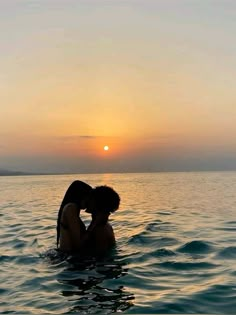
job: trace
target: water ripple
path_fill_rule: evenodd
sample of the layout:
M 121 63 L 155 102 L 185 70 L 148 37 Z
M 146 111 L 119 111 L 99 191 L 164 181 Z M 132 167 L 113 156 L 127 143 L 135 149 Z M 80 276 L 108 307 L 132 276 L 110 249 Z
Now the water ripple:
M 109 175 L 110 182 L 122 195 L 122 209 L 113 215 L 111 222 L 115 231 L 117 242 L 116 249 L 105 258 L 98 261 L 92 258 L 83 260 L 75 256 L 59 255 L 55 248 L 55 239 L 57 210 L 66 187 L 74 179 L 75 175 L 57 176 L 39 176 L 8 178 L 0 178 L 3 200 L 0 211 L 2 227 L 0 234 L 1 238 L 1 277 L 0 288 L 1 310 L 2 314 L 79 314 L 144 313 L 202 313 L 234 314 L 236 307 L 236 268 L 234 262 L 236 258 L 235 234 L 236 230 L 235 212 L 236 196 L 236 173 L 185 173 L 158 174 L 123 174 Z M 104 175 L 80 175 L 80 179 L 96 185 L 104 181 Z M 82 213 L 86 224 L 90 222 L 90 215 Z M 225 194 L 232 197 L 222 199 Z
M 236 259 L 236 247 L 234 246 L 230 246 L 228 247 L 223 249 L 219 251 L 217 255 L 215 256 L 219 259 Z
M 212 252 L 214 250 L 212 245 L 209 243 L 205 241 L 198 240 L 194 240 L 190 242 L 188 242 L 180 247 L 178 250 L 180 252 L 192 254 L 198 253 L 199 254 Z
M 158 263 L 157 265 L 162 268 L 173 269 L 177 270 L 181 270 L 184 272 L 195 269 L 212 269 L 218 267 L 218 265 L 212 263 L 206 262 L 180 262 L 172 261 L 168 261 L 166 262 Z

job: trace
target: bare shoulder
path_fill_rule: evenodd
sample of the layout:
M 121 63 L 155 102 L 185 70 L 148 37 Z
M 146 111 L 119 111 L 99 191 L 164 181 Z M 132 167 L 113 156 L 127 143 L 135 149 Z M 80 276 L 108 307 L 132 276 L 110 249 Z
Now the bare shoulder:
M 96 227 L 96 231 L 102 232 L 103 231 L 105 233 L 113 233 L 113 229 L 111 225 L 108 223 L 104 224 L 106 225 L 100 225 Z
M 69 203 L 65 205 L 62 211 L 62 217 L 63 219 L 67 219 L 69 217 L 74 217 L 78 215 L 78 210 L 76 204 L 72 203 Z
M 63 210 L 68 209 L 72 209 L 77 208 L 76 204 L 71 202 L 69 203 L 68 203 L 64 206 Z
M 98 226 L 96 229 L 96 237 L 97 241 L 103 242 L 111 244 L 115 242 L 115 237 L 114 232 L 112 226 L 108 223 L 107 223 L 103 226 Z

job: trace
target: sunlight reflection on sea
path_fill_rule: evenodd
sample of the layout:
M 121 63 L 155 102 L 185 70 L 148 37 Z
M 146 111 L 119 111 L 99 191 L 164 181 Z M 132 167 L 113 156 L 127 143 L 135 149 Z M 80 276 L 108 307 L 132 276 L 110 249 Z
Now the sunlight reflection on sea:
M 236 306 L 236 218 L 236 172 L 194 173 L 109 174 L 34 176 L 0 177 L 1 193 L 1 207 L 0 215 L 2 226 L 1 233 L 1 266 L 0 305 L 1 313 L 34 314 L 44 313 L 59 314 L 79 313 L 84 314 L 109 314 L 113 312 L 136 313 L 234 313 Z M 121 197 L 121 205 L 119 210 L 110 217 L 116 234 L 117 246 L 107 257 L 100 261 L 93 260 L 83 261 L 74 258 L 62 259 L 55 253 L 55 229 L 58 208 L 65 191 L 70 183 L 76 179 L 84 180 L 93 186 L 104 184 L 112 186 L 118 191 Z M 82 212 L 82 218 L 88 226 L 89 215 Z

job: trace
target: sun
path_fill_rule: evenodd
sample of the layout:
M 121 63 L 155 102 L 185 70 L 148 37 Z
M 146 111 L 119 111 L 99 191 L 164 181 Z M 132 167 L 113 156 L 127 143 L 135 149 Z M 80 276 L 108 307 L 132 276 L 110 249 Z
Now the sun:
M 109 150 L 109 146 L 105 145 L 104 147 L 104 151 L 108 151 Z

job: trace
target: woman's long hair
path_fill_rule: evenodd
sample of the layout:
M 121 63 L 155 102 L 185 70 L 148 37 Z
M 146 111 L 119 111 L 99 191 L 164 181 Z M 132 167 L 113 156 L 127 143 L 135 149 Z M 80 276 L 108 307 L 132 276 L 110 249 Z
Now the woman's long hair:
M 67 190 L 63 199 L 60 207 L 58 212 L 57 225 L 57 248 L 59 244 L 60 234 L 60 223 L 61 219 L 62 211 L 65 205 L 69 203 L 74 203 L 78 205 L 78 207 L 81 207 L 81 200 L 83 200 L 91 192 L 92 188 L 92 187 L 81 181 L 77 180 L 73 182 L 72 183 Z

